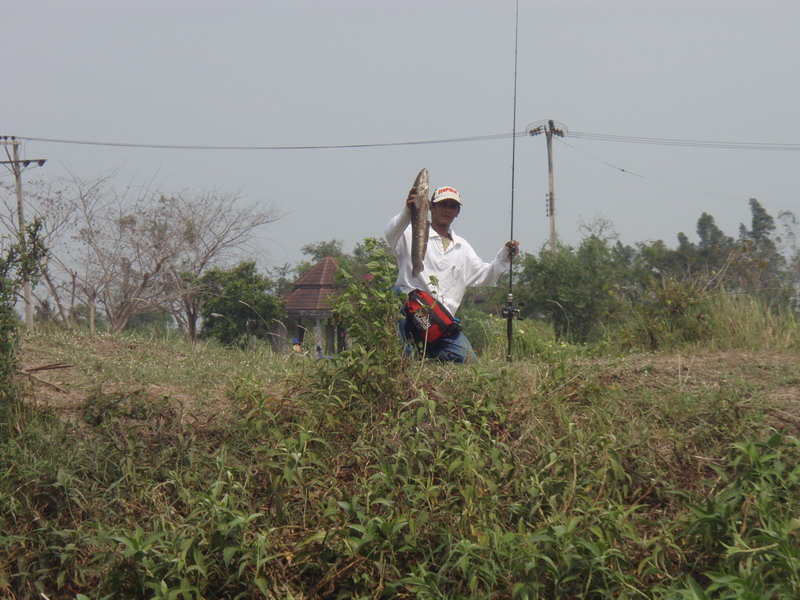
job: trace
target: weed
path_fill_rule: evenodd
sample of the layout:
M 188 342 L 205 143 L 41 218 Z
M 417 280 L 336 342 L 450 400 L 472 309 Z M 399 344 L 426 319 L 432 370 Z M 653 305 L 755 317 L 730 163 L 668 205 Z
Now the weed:
M 725 466 L 712 466 L 717 477 L 713 482 L 712 493 L 705 502 L 692 507 L 692 517 L 685 525 L 684 544 L 694 552 L 694 568 L 708 584 L 704 592 L 718 597 L 798 597 L 800 593 L 800 512 L 796 501 L 800 487 L 800 439 L 775 433 L 763 441 L 748 440 L 731 444 L 732 455 Z

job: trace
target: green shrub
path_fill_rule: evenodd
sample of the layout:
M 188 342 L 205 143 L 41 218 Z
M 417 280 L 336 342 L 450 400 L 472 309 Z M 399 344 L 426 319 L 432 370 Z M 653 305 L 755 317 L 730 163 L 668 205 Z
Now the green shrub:
M 21 290 L 26 281 L 33 285 L 41 272 L 42 262 L 47 252 L 41 240 L 42 221 L 34 220 L 21 234 L 21 239 L 8 243 L 7 237 L 0 237 L 0 437 L 10 426 L 21 406 L 17 400 L 17 394 L 14 382 L 14 368 L 17 352 L 17 332 L 20 322 L 14 310 L 17 292 Z

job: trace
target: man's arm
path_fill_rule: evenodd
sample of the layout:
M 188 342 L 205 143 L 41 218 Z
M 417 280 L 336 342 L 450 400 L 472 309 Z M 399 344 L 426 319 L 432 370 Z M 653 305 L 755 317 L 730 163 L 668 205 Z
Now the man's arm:
M 519 253 L 519 243 L 515 240 L 511 240 L 505 244 L 490 263 L 485 263 L 477 255 L 471 247 L 469 248 L 470 256 L 471 271 L 468 276 L 467 286 L 480 287 L 494 285 L 502 274 L 508 270 L 512 253 L 516 257 Z
M 387 225 L 384 232 L 384 236 L 390 248 L 397 254 L 396 250 L 398 243 L 402 237 L 403 233 L 411 223 L 411 216 L 412 218 L 411 208 L 414 204 L 414 200 L 416 196 L 416 188 L 411 188 L 408 195 L 405 206 L 400 213 L 393 217 Z

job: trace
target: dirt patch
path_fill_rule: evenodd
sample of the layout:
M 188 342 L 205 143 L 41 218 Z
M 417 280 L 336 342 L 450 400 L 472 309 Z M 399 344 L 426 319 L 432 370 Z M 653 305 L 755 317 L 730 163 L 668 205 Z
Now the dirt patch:
M 105 394 L 134 393 L 154 399 L 167 398 L 178 407 L 184 421 L 201 422 L 231 410 L 230 381 L 181 381 L 155 376 L 137 380 L 136 370 L 119 374 L 108 365 L 166 365 L 175 364 L 186 358 L 172 347 L 118 340 L 107 337 L 66 337 L 55 341 L 48 339 L 39 344 L 35 338 L 24 341 L 19 363 L 20 381 L 24 382 L 29 401 L 37 405 L 50 408 L 72 420 L 89 398 L 101 388 Z M 787 352 L 751 351 L 734 350 L 692 354 L 647 354 L 581 362 L 592 373 L 598 385 L 633 390 L 684 390 L 689 393 L 722 391 L 736 387 L 741 394 L 762 398 L 771 425 L 796 435 L 800 434 L 800 356 Z
M 88 401 L 100 395 L 112 397 L 120 394 L 148 399 L 154 402 L 167 399 L 183 422 L 204 422 L 227 408 L 227 381 L 205 382 L 170 376 L 182 368 L 181 363 L 188 355 L 168 346 L 103 337 L 76 336 L 31 338 L 24 340 L 17 368 L 19 381 L 23 387 L 24 397 L 32 404 L 52 410 L 66 419 L 75 422 Z
M 792 353 L 760 351 L 738 351 L 720 351 L 693 355 L 671 354 L 636 355 L 613 361 L 602 361 L 595 364 L 598 380 L 602 385 L 623 387 L 630 390 L 640 389 L 657 390 L 683 390 L 689 393 L 720 391 L 737 387 L 744 397 L 757 397 L 763 400 L 770 424 L 777 429 L 782 429 L 794 435 L 800 434 L 800 357 Z

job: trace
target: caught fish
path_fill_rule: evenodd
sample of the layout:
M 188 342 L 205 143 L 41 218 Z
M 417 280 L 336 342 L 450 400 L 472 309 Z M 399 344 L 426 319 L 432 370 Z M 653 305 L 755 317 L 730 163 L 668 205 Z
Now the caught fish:
M 423 262 L 426 252 L 429 233 L 429 214 L 430 208 L 428 170 L 424 167 L 417 176 L 413 186 L 416 191 L 416 197 L 412 209 L 412 220 L 411 224 L 412 230 L 411 258 L 412 262 L 412 276 L 417 276 L 424 268 Z

